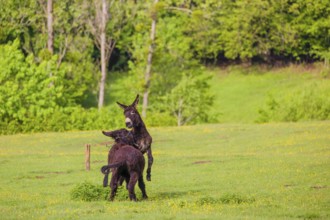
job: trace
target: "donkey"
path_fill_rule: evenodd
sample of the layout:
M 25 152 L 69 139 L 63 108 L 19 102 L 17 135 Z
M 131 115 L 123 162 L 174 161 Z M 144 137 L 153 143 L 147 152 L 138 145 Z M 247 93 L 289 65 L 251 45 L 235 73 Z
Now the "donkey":
M 113 158 L 115 153 L 119 148 L 123 144 L 134 146 L 134 139 L 132 133 L 125 129 L 120 129 L 114 131 L 106 132 L 106 135 L 114 139 L 117 144 L 114 144 L 109 151 L 108 156 L 108 164 L 110 164 L 113 162 Z M 123 176 L 120 176 L 119 179 L 118 184 L 121 185 L 122 185 L 123 181 L 126 180 L 126 188 L 128 188 L 128 179 Z M 103 186 L 106 187 L 108 184 L 108 174 L 105 174 L 103 182 Z
M 109 152 L 108 159 L 108 165 L 106 165 L 101 168 L 101 172 L 105 175 L 106 180 L 111 168 L 112 174 L 110 185 L 111 191 L 109 199 L 113 202 L 118 186 L 119 178 L 124 177 L 127 183 L 127 188 L 129 193 L 129 197 L 131 201 L 136 201 L 136 196 L 134 190 L 134 188 L 137 182 L 140 189 L 141 189 L 143 198 L 146 199 L 148 198 L 146 193 L 144 180 L 143 179 L 143 172 L 145 164 L 145 160 L 143 154 L 137 149 L 132 146 L 126 144 L 121 142 L 116 142 L 113 146 Z
M 107 136 L 114 137 L 118 139 L 125 143 L 133 146 L 140 150 L 143 154 L 147 152 L 148 160 L 147 174 L 146 177 L 148 181 L 151 181 L 151 167 L 153 163 L 153 159 L 152 152 L 151 148 L 152 138 L 148 132 L 144 123 L 139 113 L 136 108 L 139 101 L 139 95 L 137 95 L 133 103 L 129 106 L 122 104 L 118 102 L 117 103 L 124 111 L 126 127 L 132 129 L 130 130 L 122 129 L 108 132 L 102 131 L 103 134 Z
M 101 132 L 106 136 L 108 136 L 114 139 L 116 143 L 122 142 L 135 147 L 138 148 L 134 145 L 136 144 L 134 140 L 134 136 L 133 136 L 132 132 L 129 131 L 123 128 L 124 129 L 120 129 L 112 131 L 107 132 L 103 131 Z

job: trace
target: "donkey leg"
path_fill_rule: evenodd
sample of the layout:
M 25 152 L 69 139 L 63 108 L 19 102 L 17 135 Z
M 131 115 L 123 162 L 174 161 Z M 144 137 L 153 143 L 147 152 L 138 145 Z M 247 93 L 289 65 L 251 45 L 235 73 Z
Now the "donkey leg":
M 118 180 L 119 176 L 117 170 L 112 172 L 112 176 L 110 184 L 111 191 L 109 199 L 111 201 L 113 201 L 117 191 L 118 185 Z
M 126 179 L 122 176 L 120 176 L 118 181 L 118 185 L 121 186 L 122 186 L 122 185 L 125 180 Z
M 147 150 L 148 161 L 147 174 L 146 179 L 148 180 L 146 181 L 151 181 L 151 167 L 153 163 L 153 158 L 152 154 L 151 147 Z
M 137 172 L 131 172 L 130 174 L 130 178 L 128 186 L 129 196 L 130 200 L 136 201 L 136 196 L 134 190 L 134 188 L 138 180 L 138 176 L 139 176 Z
M 128 185 L 130 180 L 130 176 L 129 175 L 125 177 L 126 187 L 127 191 L 128 189 Z
M 148 197 L 146 193 L 145 184 L 143 179 L 143 175 L 141 174 L 138 180 L 138 185 L 142 193 L 142 195 L 143 199 L 147 199 Z

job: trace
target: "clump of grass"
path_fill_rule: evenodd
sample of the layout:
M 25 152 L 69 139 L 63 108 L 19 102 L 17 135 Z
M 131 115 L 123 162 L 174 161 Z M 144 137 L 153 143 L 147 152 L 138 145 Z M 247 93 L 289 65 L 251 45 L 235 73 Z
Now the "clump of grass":
M 252 203 L 256 200 L 254 198 L 250 197 L 243 196 L 238 194 L 226 194 L 220 198 L 221 203 L 224 204 L 235 204 L 248 203 Z
M 198 205 L 206 205 L 223 204 L 237 204 L 248 203 L 252 203 L 256 200 L 253 198 L 251 198 L 237 194 L 226 194 L 219 198 L 207 197 L 200 198 L 197 202 Z
M 204 198 L 200 198 L 196 203 L 199 205 L 209 205 L 218 204 L 220 200 L 212 197 L 202 197 Z
M 84 182 L 79 184 L 78 184 L 72 189 L 70 193 L 71 195 L 71 199 L 75 200 L 88 201 L 88 202 L 93 201 L 107 200 L 109 198 L 110 192 L 110 188 L 108 187 L 104 187 L 100 185 L 95 185 L 89 182 Z M 119 201 L 127 200 L 128 198 L 128 194 L 126 189 L 125 186 L 119 186 L 117 190 L 115 199 Z
M 73 200 L 92 201 L 105 200 L 109 194 L 109 188 L 104 188 L 100 185 L 94 185 L 88 182 L 82 182 L 84 183 L 77 184 L 71 191 L 71 197 Z
M 296 217 L 303 219 L 309 220 L 314 219 L 319 219 L 321 216 L 319 214 L 313 213 L 306 213 L 308 214 L 299 215 Z

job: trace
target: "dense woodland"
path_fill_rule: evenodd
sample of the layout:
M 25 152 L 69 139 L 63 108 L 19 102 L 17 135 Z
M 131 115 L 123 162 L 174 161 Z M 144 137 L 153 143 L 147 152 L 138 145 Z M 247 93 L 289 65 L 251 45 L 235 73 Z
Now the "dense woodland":
M 209 89 L 211 77 L 205 70 L 205 66 L 240 64 L 244 65 L 263 64 L 271 66 L 279 66 L 291 63 L 301 63 L 322 62 L 325 66 L 329 65 L 330 55 L 330 1 L 326 0 L 157 0 L 144 1 L 132 0 L 69 0 L 65 1 L 39 0 L 0 0 L 0 133 L 9 133 L 39 131 L 59 131 L 77 129 L 96 129 L 122 126 L 121 110 L 115 105 L 115 101 L 131 102 L 137 93 L 141 95 L 142 111 L 147 121 L 154 125 L 177 125 L 212 122 L 216 119 L 208 113 L 214 98 Z M 120 83 L 116 91 L 112 91 L 113 85 Z

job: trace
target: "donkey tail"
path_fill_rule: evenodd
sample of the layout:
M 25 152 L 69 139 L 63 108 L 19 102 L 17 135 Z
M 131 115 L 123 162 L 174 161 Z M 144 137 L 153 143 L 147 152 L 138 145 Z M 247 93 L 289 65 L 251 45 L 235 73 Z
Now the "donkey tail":
M 112 164 L 106 165 L 101 168 L 101 172 L 105 175 L 103 181 L 103 187 L 106 187 L 108 184 L 108 178 L 110 171 L 111 168 L 113 168 L 121 166 L 125 163 L 125 161 L 121 161 L 123 162 L 120 162 Z
M 122 162 L 119 162 L 111 164 L 106 165 L 101 168 L 101 172 L 106 175 L 107 174 L 111 173 L 110 172 L 110 169 L 113 168 L 115 168 L 121 166 L 125 164 L 125 161 L 120 161 Z
M 108 183 L 108 178 L 109 174 L 105 174 L 104 176 L 103 183 L 103 187 L 107 187 Z

